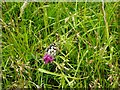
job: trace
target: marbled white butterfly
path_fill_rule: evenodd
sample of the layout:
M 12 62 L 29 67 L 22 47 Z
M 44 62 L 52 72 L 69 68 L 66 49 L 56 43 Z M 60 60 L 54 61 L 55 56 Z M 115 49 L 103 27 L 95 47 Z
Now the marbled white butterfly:
M 45 54 L 43 58 L 43 59 L 45 63 L 46 64 L 53 61 L 56 55 L 57 49 L 56 44 L 54 43 L 52 44 L 46 49 Z

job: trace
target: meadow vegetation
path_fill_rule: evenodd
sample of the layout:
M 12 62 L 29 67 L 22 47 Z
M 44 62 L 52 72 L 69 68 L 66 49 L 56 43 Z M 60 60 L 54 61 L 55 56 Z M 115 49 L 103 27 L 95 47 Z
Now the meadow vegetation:
M 2 2 L 2 17 L 1 21 L 2 27 L 2 64 L 1 62 L 2 70 L 2 86 L 4 89 L 25 88 L 52 88 L 56 89 L 65 88 L 116 88 L 120 87 L 120 68 L 119 70 L 120 64 L 120 32 L 119 28 L 120 18 L 119 19 L 120 13 L 118 9 L 119 3 L 117 2 L 107 3 L 97 2 L 63 2 L 19 2 Z M 56 56 L 54 61 L 52 63 L 44 64 L 43 58 L 46 48 L 54 41 L 59 49 Z

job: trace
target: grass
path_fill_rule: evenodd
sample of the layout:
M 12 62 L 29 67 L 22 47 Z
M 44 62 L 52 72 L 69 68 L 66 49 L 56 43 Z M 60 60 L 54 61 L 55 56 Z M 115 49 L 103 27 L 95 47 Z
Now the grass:
M 36 3 L 32 2 L 27 3 L 4 2 L 2 5 L 2 17 L 1 21 L 2 27 L 2 82 L 2 88 L 6 89 L 23 88 L 53 88 L 55 89 L 66 88 L 119 88 L 120 86 L 120 68 L 119 70 L 120 64 L 120 42 L 119 35 L 120 37 L 119 14 L 120 14 L 118 10 L 119 4 L 118 2 L 106 3 L 98 2 L 100 3 L 91 2 L 87 3 L 83 2 L 77 2 L 71 3 L 61 2 L 63 3 L 57 2 L 46 3 L 40 2 Z M 55 42 L 59 48 L 57 55 L 53 63 L 45 64 L 42 59 L 44 55 L 46 49 L 52 42 Z

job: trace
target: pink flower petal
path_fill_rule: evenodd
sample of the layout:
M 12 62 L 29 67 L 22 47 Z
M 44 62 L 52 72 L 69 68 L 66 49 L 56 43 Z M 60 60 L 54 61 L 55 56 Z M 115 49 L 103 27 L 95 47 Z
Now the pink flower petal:
M 51 55 L 47 54 L 45 54 L 43 58 L 43 59 L 45 63 L 46 64 L 53 61 L 54 59 Z

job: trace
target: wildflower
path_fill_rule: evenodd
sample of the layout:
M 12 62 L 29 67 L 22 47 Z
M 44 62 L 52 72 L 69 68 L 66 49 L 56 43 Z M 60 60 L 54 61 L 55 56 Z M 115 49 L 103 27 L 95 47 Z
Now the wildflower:
M 43 58 L 46 65 L 48 62 L 52 62 L 54 59 L 51 55 L 47 54 L 45 54 Z

